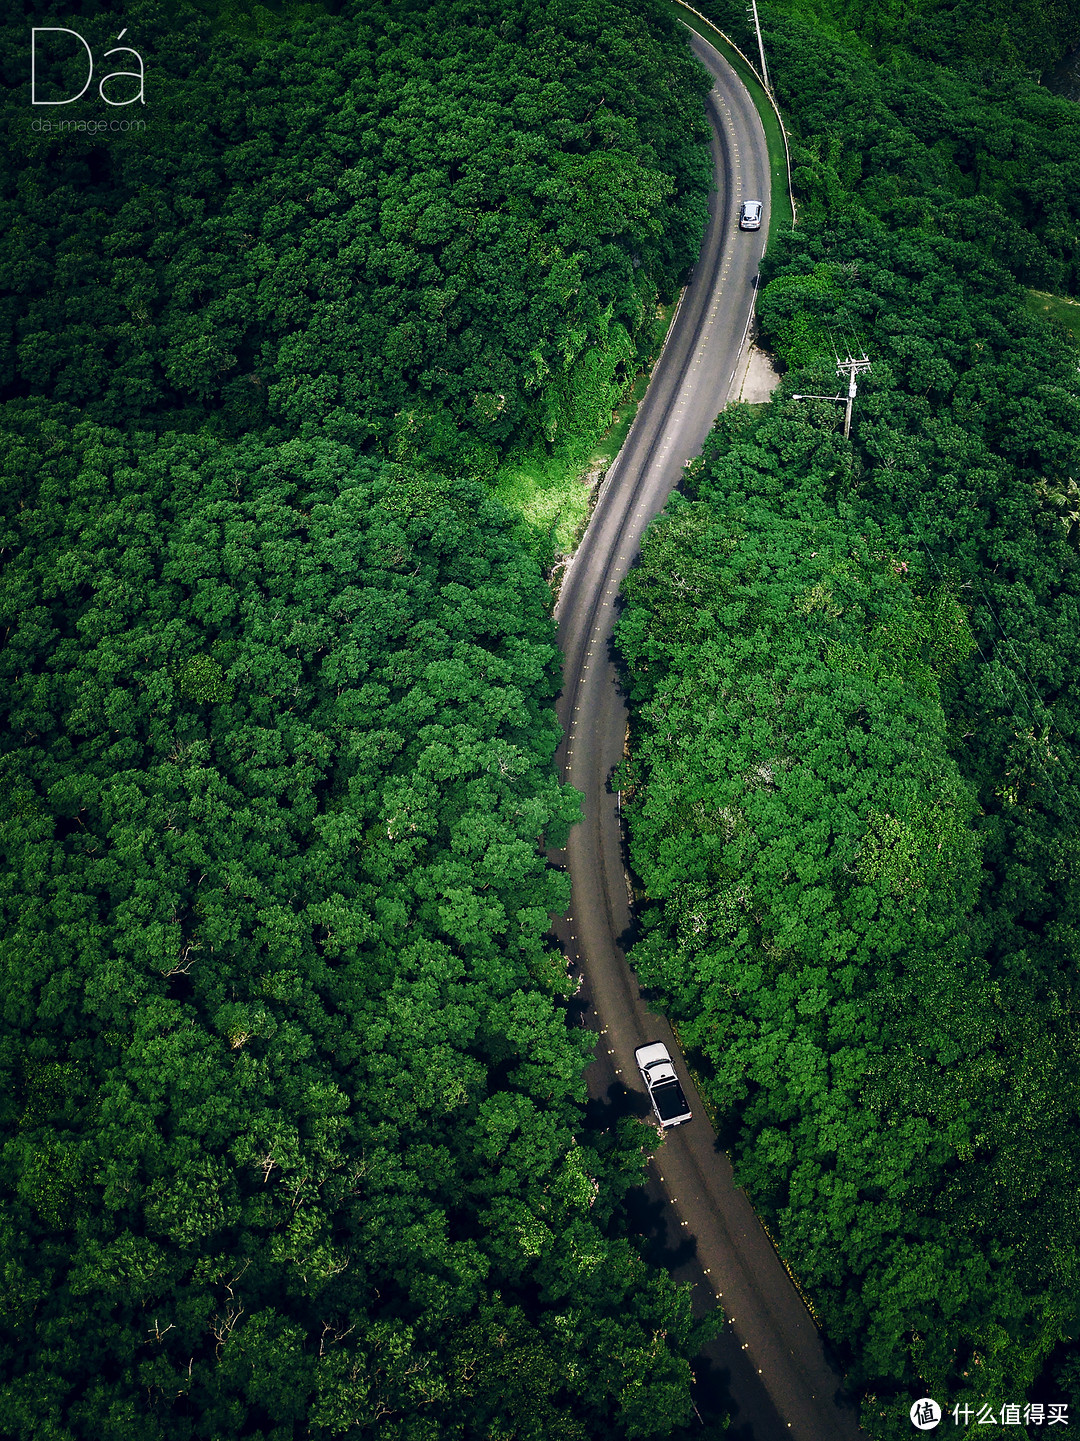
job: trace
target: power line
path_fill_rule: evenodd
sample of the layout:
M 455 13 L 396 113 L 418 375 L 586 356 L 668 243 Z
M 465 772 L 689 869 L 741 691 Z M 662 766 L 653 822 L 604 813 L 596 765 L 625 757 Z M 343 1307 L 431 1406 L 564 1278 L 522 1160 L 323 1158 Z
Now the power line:
M 848 379 L 847 395 L 830 396 L 799 393 L 792 396 L 792 400 L 817 399 L 832 401 L 846 400 L 844 435 L 849 438 L 853 404 L 857 396 L 857 376 L 870 372 L 872 366 L 864 348 L 856 357 L 853 346 L 842 361 L 836 354 L 837 374 L 842 377 L 846 372 Z M 978 586 L 982 601 L 1012 653 L 1025 681 L 1042 712 L 1049 730 L 1055 731 L 1064 749 L 1068 743 L 1026 669 L 987 592 L 977 577 L 972 576 L 973 583 Z M 1030 698 L 1009 666 L 997 657 L 1024 703 L 1033 737 L 1038 723 Z M 973 637 L 980 656 L 999 691 L 1003 706 L 1012 716 L 1014 721 L 1020 720 L 1017 709 L 1009 703 L 992 665 L 979 643 L 977 637 Z M 916 531 L 916 535 L 941 582 L 946 583 L 944 574 L 921 534 Z M 1051 780 L 1036 753 L 1036 761 L 1050 789 L 1064 808 L 1064 799 Z M 912 512 L 913 527 L 916 518 Z

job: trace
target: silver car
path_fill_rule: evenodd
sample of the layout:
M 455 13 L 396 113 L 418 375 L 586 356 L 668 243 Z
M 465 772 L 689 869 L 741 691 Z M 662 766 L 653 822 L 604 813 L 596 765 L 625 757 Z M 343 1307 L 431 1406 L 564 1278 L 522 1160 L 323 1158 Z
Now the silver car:
M 744 230 L 756 230 L 760 228 L 763 210 L 763 202 L 759 200 L 750 200 L 742 203 L 739 215 L 739 227 Z

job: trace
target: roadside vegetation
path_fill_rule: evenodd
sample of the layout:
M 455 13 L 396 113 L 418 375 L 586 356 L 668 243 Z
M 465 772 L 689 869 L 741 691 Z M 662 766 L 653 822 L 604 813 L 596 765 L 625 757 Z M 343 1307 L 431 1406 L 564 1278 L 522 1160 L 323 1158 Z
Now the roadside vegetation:
M 1080 301 L 1067 296 L 1057 295 L 1037 290 L 1029 290 L 1027 303 L 1033 312 L 1066 328 L 1071 334 L 1074 341 L 1080 341 Z
M 0 1433 L 24 1441 L 130 1441 L 361 1436 L 397 1441 L 680 1437 L 691 1420 L 689 1359 L 701 1344 L 686 1294 L 644 1263 L 621 1204 L 643 1175 L 643 1127 L 630 1120 L 597 1135 L 585 1129 L 582 1035 L 565 1024 L 572 979 L 546 931 L 568 888 L 544 857 L 577 816 L 577 796 L 553 777 L 559 662 L 544 570 L 572 535 L 561 514 L 533 514 L 543 478 L 590 461 L 659 335 L 700 239 L 709 176 L 699 72 L 674 25 L 651 6 L 524 0 L 516 4 L 145 4 L 31 9 L 0 36 L 10 98 L 3 173 L 5 302 L 0 430 L 3 651 L 0 819 L 3 853 Z M 123 135 L 34 134 L 23 101 L 30 11 L 37 23 L 74 25 L 100 53 L 124 25 L 147 60 L 147 129 Z M 509 497 L 497 479 L 515 465 L 535 482 Z M 73 77 L 43 63 L 42 84 Z
M 614 386 L 586 366 L 583 381 L 593 389 L 584 414 L 578 409 L 572 423 L 563 428 L 551 444 L 535 441 L 526 449 L 512 448 L 490 481 L 493 492 L 511 512 L 524 517 L 533 551 L 548 572 L 572 553 L 586 526 L 599 485 L 620 450 L 646 388 L 653 362 L 661 350 L 678 301 L 657 305 L 649 344 L 647 326 L 642 328 L 641 344 L 644 348 L 633 363 L 641 368 Z
M 674 297 L 697 253 L 710 175 L 701 97 L 708 84 L 673 24 L 658 12 L 634 17 L 610 0 L 573 13 L 556 4 L 524 3 L 516 10 L 421 4 L 372 5 L 358 1 L 335 17 L 313 11 L 283 30 L 279 15 L 260 41 L 233 32 L 237 7 L 219 7 L 217 28 L 146 4 L 139 35 L 156 60 L 147 130 L 127 137 L 35 135 L 13 100 L 8 173 L 12 224 L 6 244 L 15 285 L 5 383 L 11 393 L 64 399 L 100 424 L 191 430 L 206 426 L 227 438 L 263 429 L 331 437 L 357 449 L 488 481 L 507 460 L 540 467 L 564 448 L 586 451 L 610 425 L 614 407 L 655 348 L 657 304 Z M 8 66 L 15 74 L 26 44 L 21 25 L 7 33 Z M 84 23 L 90 40 L 107 49 L 108 16 Z
M 634 703 L 630 755 L 621 778 L 635 871 L 647 894 L 634 961 L 695 1054 L 738 1172 L 863 1399 L 863 1426 L 877 1438 L 909 1436 L 909 1401 L 922 1394 L 997 1417 L 980 1435 L 1023 1434 L 1001 1418 L 1004 1403 L 1080 1402 L 1080 978 L 1080 690 L 1080 355 L 1072 331 L 1033 312 L 1031 290 L 1077 296 L 1080 108 L 1038 86 L 1026 70 L 1051 63 L 1078 34 L 1075 11 L 924 6 L 912 13 L 793 3 L 765 12 L 770 69 L 792 138 L 800 228 L 769 249 L 758 311 L 763 341 L 788 373 L 767 408 L 730 407 L 645 544 L 640 567 L 628 578 L 618 638 Z M 838 390 L 835 356 L 867 350 L 850 442 L 841 433 L 842 406 L 792 395 Z M 727 30 L 744 37 L 741 8 L 704 5 Z

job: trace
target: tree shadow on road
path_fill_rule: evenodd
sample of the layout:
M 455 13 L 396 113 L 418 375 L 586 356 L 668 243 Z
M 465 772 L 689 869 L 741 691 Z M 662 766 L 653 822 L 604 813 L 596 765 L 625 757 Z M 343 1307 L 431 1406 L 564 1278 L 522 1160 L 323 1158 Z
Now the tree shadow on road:
M 653 1182 L 626 1194 L 625 1205 L 629 1227 L 644 1241 L 643 1250 L 647 1260 L 653 1265 L 673 1272 L 696 1258 L 697 1250 L 695 1238 L 683 1234 L 674 1219 L 671 1206 L 664 1195 Z

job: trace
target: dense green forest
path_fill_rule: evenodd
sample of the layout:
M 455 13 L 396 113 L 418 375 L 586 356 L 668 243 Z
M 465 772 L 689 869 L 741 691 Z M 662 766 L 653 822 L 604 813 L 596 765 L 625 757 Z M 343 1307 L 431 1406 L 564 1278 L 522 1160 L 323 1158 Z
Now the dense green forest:
M 555 781 L 553 697 L 561 684 L 544 551 L 485 486 L 498 458 L 602 427 L 653 342 L 657 301 L 670 301 L 698 247 L 708 178 L 701 77 L 673 23 L 656 9 L 612 0 L 266 7 L 83 3 L 57 11 L 29 3 L 1 34 L 7 101 L 3 187 L 2 535 L 3 1145 L 0 1151 L 0 1432 L 29 1441 L 153 1441 L 202 1437 L 607 1438 L 675 1436 L 689 1419 L 690 1360 L 701 1341 L 685 1294 L 644 1262 L 621 1203 L 643 1174 L 643 1129 L 633 1120 L 598 1134 L 585 1128 L 583 1035 L 565 1024 L 573 981 L 546 931 L 568 894 L 544 855 L 577 816 L 577 795 Z M 74 24 L 100 54 L 124 25 L 147 62 L 146 127 L 118 134 L 33 132 L 25 102 L 29 24 Z M 44 56 L 40 83 L 77 88 L 71 67 Z
M 652 336 L 656 301 L 681 281 L 696 252 L 709 174 L 701 96 L 707 83 L 667 18 L 616 3 L 382 4 L 358 0 L 255 41 L 194 19 L 190 10 L 143 3 L 132 31 L 155 57 L 146 130 L 119 137 L 33 134 L 19 88 L 10 92 L 4 259 L 14 282 L 0 383 L 11 396 L 44 395 L 79 406 L 98 423 L 242 433 L 270 424 L 466 474 L 488 476 L 506 450 L 553 443 L 562 428 L 603 424 Z M 26 37 L 20 24 L 4 34 L 5 69 L 13 85 L 24 83 Z M 87 36 L 108 35 L 111 19 L 87 0 Z
M 675 1020 L 698 1066 L 738 1172 L 864 1400 L 863 1425 L 875 1437 L 910 1435 L 906 1398 L 928 1393 L 951 1406 L 1067 1400 L 1080 1409 L 1080 748 L 1080 386 L 1074 337 L 1033 315 L 1028 287 L 1077 293 L 1080 109 L 1040 88 L 1025 69 L 1052 62 L 1080 31 L 1076 8 L 998 11 L 989 6 L 828 8 L 789 4 L 764 23 L 771 73 L 790 128 L 800 223 L 766 257 L 759 311 L 762 338 L 788 373 L 769 406 L 729 408 L 649 538 L 626 587 L 618 638 L 634 703 L 631 755 L 621 779 L 642 906 L 636 966 Z M 791 396 L 838 390 L 834 354 L 865 347 L 871 358 L 846 441 L 837 404 Z M 741 14 L 712 6 L 717 21 L 746 39 Z M 987 1425 L 984 1435 L 1021 1435 L 1021 1424 Z

